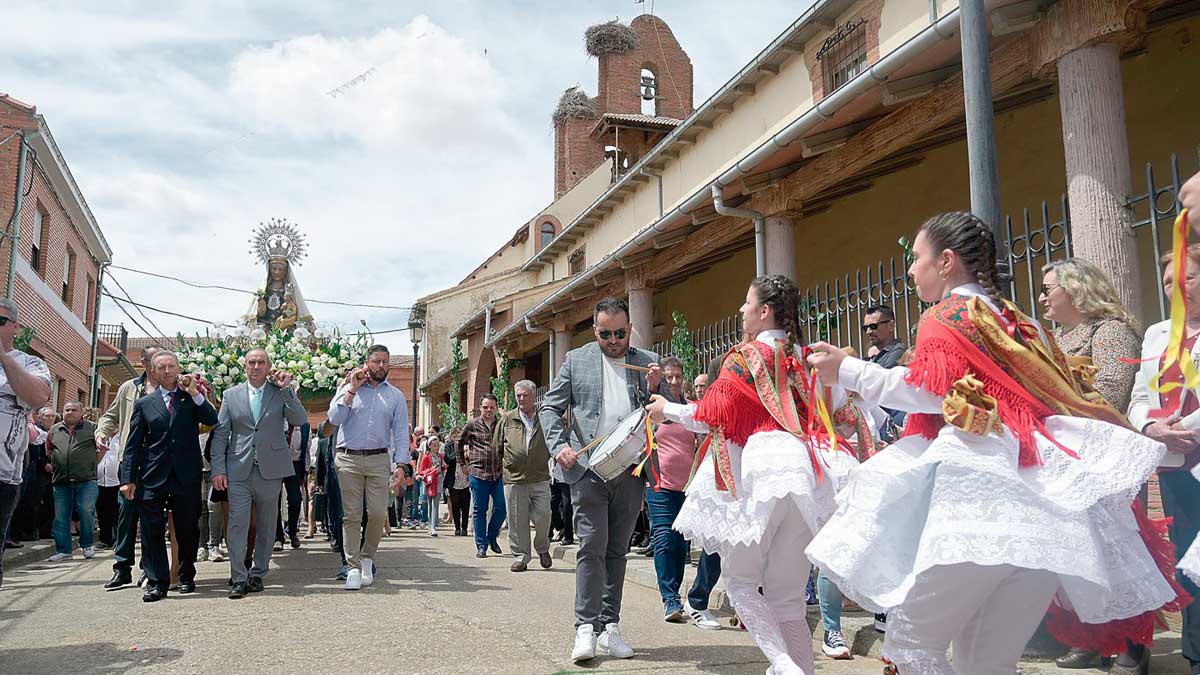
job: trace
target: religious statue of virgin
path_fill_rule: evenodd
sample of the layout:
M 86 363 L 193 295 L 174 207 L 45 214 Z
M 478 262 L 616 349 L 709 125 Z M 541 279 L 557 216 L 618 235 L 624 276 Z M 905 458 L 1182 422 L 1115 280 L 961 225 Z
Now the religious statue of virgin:
M 253 254 L 267 266 L 267 278 L 264 287 L 258 291 L 244 322 L 251 327 L 260 326 L 267 330 L 278 329 L 291 331 L 297 326 L 305 326 L 311 333 L 315 329 L 312 316 L 300 292 L 293 269 L 305 256 L 306 243 L 303 235 L 295 225 L 283 219 L 273 218 L 257 227 L 251 240 Z

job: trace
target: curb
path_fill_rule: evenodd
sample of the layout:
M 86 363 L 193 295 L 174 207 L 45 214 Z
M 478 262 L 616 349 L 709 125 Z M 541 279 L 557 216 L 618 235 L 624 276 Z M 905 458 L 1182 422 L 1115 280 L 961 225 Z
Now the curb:
M 23 548 L 18 549 L 6 548 L 4 554 L 3 561 L 5 569 L 11 569 L 35 562 L 44 562 L 54 553 L 55 547 L 52 540 L 22 541 Z

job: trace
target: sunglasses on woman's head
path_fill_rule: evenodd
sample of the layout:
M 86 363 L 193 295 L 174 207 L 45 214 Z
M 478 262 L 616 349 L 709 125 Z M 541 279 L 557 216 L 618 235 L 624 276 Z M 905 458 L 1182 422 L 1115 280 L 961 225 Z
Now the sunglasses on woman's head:
M 608 340 L 614 337 L 619 340 L 624 339 L 627 335 L 627 331 L 624 329 L 618 329 L 614 331 L 606 330 L 598 330 L 597 333 L 600 339 L 604 340 Z

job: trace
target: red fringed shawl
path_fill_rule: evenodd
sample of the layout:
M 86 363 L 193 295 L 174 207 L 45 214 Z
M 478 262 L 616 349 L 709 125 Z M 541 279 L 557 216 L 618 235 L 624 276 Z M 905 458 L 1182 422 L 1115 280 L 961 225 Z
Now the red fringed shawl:
M 1057 344 L 1048 335 L 1044 342 L 1030 320 L 1009 303 L 1004 313 L 1004 323 L 982 300 L 955 295 L 928 309 L 919 326 L 916 351 L 905 381 L 944 397 L 958 380 L 968 374 L 984 384 L 986 393 L 995 399 L 999 419 L 1020 441 L 1019 466 L 1026 467 L 1041 464 L 1034 433 L 1039 432 L 1072 457 L 1078 455 L 1054 441 L 1043 425 L 1048 416 L 1060 414 L 1100 419 L 1130 429 L 1127 420 L 1093 391 L 1089 383 L 1076 376 Z M 1151 646 L 1155 625 L 1164 625 L 1158 610 L 1103 624 L 1083 624 L 1073 612 L 1055 603 L 1048 610 L 1047 628 L 1056 639 L 1070 646 L 1110 654 L 1124 651 L 1127 642 Z M 1171 519 L 1150 519 L 1141 503 L 1132 504 L 1141 537 L 1164 577 L 1176 592 L 1176 598 L 1159 611 L 1177 611 L 1193 600 L 1177 581 L 1175 550 L 1166 533 Z M 909 414 L 904 436 L 919 434 L 932 440 L 947 422 L 941 415 Z

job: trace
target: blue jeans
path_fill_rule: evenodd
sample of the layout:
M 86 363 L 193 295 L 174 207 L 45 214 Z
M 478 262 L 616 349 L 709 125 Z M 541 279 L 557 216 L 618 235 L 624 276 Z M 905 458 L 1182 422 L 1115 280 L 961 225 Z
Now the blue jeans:
M 98 486 L 95 480 L 53 485 L 55 516 L 53 527 L 53 534 L 57 553 L 69 554 L 72 552 L 71 523 L 73 510 L 78 515 L 80 524 L 79 544 L 82 549 L 93 547 L 95 506 L 98 495 Z
M 490 480 L 484 480 L 470 475 L 469 480 L 472 497 L 474 538 L 477 548 L 484 548 L 497 540 L 502 525 L 506 517 L 506 507 L 504 496 L 502 479 Z M 489 498 L 492 504 L 491 520 L 488 522 L 488 508 Z
M 826 632 L 835 631 L 841 631 L 841 621 L 843 595 L 839 588 L 820 571 L 816 583 L 821 616 Z
M 683 492 L 661 489 L 657 492 L 648 486 L 644 492 L 650 521 L 651 537 L 659 589 L 666 613 L 683 609 L 679 593 L 682 582 L 688 549 L 688 544 L 682 535 L 671 528 L 684 502 L 686 496 Z M 707 609 L 710 594 L 720 575 L 720 556 L 704 553 L 701 558 L 695 581 L 688 595 L 689 604 L 695 609 Z

